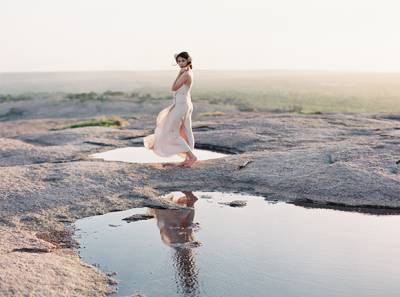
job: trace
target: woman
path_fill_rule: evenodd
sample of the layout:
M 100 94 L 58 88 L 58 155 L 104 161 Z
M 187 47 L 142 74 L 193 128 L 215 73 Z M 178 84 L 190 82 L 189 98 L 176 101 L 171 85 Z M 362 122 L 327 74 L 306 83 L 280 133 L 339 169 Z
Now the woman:
M 194 153 L 194 138 L 192 130 L 192 122 L 191 118 L 193 109 L 190 92 L 193 84 L 192 59 L 186 51 L 174 55 L 175 59 L 180 68 L 181 68 L 172 86 L 172 91 L 174 92 L 173 103 L 159 112 L 156 122 L 155 133 L 144 137 L 143 141 L 145 147 L 152 150 L 158 155 L 164 157 L 168 157 L 176 155 L 186 159 L 179 163 L 166 163 L 165 165 L 184 167 L 191 167 L 198 160 Z

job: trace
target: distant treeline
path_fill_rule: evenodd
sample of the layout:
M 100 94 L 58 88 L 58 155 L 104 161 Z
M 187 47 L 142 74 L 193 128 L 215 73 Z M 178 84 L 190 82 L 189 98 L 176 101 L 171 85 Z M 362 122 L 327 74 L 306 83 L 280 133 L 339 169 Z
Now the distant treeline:
M 157 96 L 153 96 L 149 93 L 143 94 L 139 92 L 128 92 L 114 91 L 108 90 L 102 93 L 93 92 L 73 93 L 69 93 L 65 96 L 69 99 L 83 101 L 93 100 L 102 101 L 108 100 L 114 97 L 131 98 L 135 98 L 137 102 L 154 101 L 172 99 L 172 95 L 161 96 L 161 97 Z
M 13 95 L 7 94 L 1 95 L 0 93 L 0 103 L 6 102 L 21 101 L 26 100 L 30 100 L 31 98 L 30 96 L 26 95 Z

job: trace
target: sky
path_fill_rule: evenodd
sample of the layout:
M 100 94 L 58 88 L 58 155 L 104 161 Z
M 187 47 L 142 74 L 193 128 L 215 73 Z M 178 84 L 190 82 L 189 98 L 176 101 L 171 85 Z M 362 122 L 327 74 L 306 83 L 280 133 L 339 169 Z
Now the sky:
M 400 16 L 400 0 L 245 0 L 188 0 L 184 1 L 170 0 L 145 0 L 0 0 L 0 72 L 130 70 L 170 70 L 176 68 L 173 54 L 187 50 L 193 59 L 193 69 L 247 69 L 342 70 L 351 71 L 400 72 Z

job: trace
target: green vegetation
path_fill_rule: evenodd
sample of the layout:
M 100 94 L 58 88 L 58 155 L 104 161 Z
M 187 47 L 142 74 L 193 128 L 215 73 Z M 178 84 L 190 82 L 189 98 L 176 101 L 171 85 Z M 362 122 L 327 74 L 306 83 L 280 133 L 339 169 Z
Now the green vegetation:
M 90 100 L 96 100 L 103 101 L 107 99 L 107 98 L 105 95 L 96 93 L 97 92 L 89 92 L 87 93 L 71 93 L 66 96 L 68 99 L 77 100 L 81 101 L 82 102 Z
M 400 112 L 400 92 L 387 93 L 383 91 L 378 94 L 374 88 L 369 95 L 363 90 L 346 90 L 339 88 L 332 90 L 326 90 L 320 87 L 313 90 L 304 88 L 297 86 L 292 90 L 287 89 L 283 86 L 269 89 L 264 86 L 260 86 L 260 89 L 254 88 L 250 90 L 240 88 L 238 84 L 231 87 L 226 87 L 227 90 L 219 90 L 220 86 L 214 90 L 206 89 L 205 88 L 192 91 L 192 97 L 193 103 L 204 101 L 214 105 L 228 105 L 236 107 L 239 111 L 262 111 L 285 112 L 293 112 L 306 115 L 319 114 L 326 112 Z M 127 100 L 141 104 L 157 104 L 167 100 L 173 100 L 173 94 L 168 91 L 161 91 L 158 89 L 140 89 L 140 91 L 135 91 L 127 93 L 120 91 L 113 91 L 109 90 L 102 93 L 91 92 L 77 93 L 68 93 L 65 98 L 82 102 L 94 101 L 101 102 L 116 100 Z M 33 99 L 26 95 L 0 95 L 0 103 L 7 102 L 12 102 Z
M 173 98 L 173 96 L 171 94 L 155 95 L 148 92 L 144 93 L 136 92 L 132 92 L 129 97 L 135 99 L 134 101 L 138 103 L 142 103 L 147 102 L 156 103 L 165 100 L 172 100 Z
M 67 98 L 73 100 L 79 100 L 80 102 L 93 101 L 103 101 L 110 100 L 114 97 L 130 98 L 134 102 L 140 103 L 149 102 L 158 102 L 164 100 L 173 99 L 172 95 L 168 94 L 164 94 L 161 96 L 153 95 L 148 92 L 143 92 L 145 93 L 134 91 L 136 92 L 127 93 L 120 91 L 113 91 L 109 90 L 102 93 L 91 92 L 77 93 L 70 93 L 66 95 Z
M 193 103 L 204 101 L 215 105 L 215 109 L 219 109 L 217 105 L 229 105 L 244 111 L 283 111 L 300 113 L 305 115 L 329 112 L 366 112 L 370 113 L 385 112 L 400 112 L 400 73 L 373 73 L 322 71 L 257 70 L 237 70 L 233 71 L 217 70 L 194 70 L 195 82 L 191 92 Z M 74 88 L 93 90 L 93 92 L 67 94 L 68 99 L 84 102 L 91 100 L 97 102 L 117 100 L 139 103 L 159 104 L 166 100 L 172 100 L 171 83 L 176 73 L 172 71 L 156 71 L 144 72 L 136 71 L 123 74 L 106 76 L 101 72 L 97 78 L 94 74 L 77 74 L 85 83 L 84 87 L 80 84 Z M 53 75 L 49 75 L 48 80 L 42 80 L 40 84 L 34 85 L 26 85 L 18 80 L 9 82 L 10 86 L 1 90 L 12 94 L 16 91 L 27 92 L 52 91 L 60 89 L 58 80 L 54 81 Z M 0 102 L 21 100 L 26 96 L 1 95 Z M 104 83 L 115 86 L 115 90 L 108 90 L 104 92 Z M 69 77 L 65 77 L 66 86 L 71 82 Z
M 109 91 L 105 91 L 103 94 L 103 95 L 108 96 L 125 96 L 125 93 L 120 91 L 115 91 L 107 90 Z
M 325 112 L 400 112 L 400 90 L 398 96 L 392 96 L 374 95 L 372 92 L 370 96 L 360 93 L 356 95 L 343 94 L 339 88 L 336 94 L 323 91 L 308 91 L 304 90 L 295 92 L 288 92 L 283 89 L 279 91 L 259 91 L 255 90 L 243 91 L 235 91 L 233 86 L 230 91 L 225 92 L 211 91 L 204 91 L 192 92 L 192 97 L 193 101 L 202 100 L 214 105 L 231 105 L 235 106 L 242 111 L 250 111 L 255 110 L 262 111 L 293 112 L 305 114 L 319 114 Z
M 0 103 L 7 102 L 21 101 L 33 99 L 30 96 L 26 95 L 15 95 L 5 94 L 1 95 L 0 93 Z
M 107 100 L 112 99 L 112 97 L 118 96 L 123 97 L 128 95 L 124 93 L 125 92 L 108 90 L 102 93 L 91 92 L 75 93 L 70 93 L 65 96 L 69 99 L 76 100 L 83 102 L 91 100 L 103 101 Z
M 104 117 L 91 119 L 72 124 L 61 128 L 52 129 L 55 130 L 59 130 L 73 128 L 89 127 L 93 126 L 110 127 L 122 127 L 127 125 L 128 121 L 118 116 L 114 116 L 110 117 Z
M 212 112 L 205 112 L 200 114 L 199 116 L 218 116 L 225 115 L 225 113 L 220 111 L 216 111 Z

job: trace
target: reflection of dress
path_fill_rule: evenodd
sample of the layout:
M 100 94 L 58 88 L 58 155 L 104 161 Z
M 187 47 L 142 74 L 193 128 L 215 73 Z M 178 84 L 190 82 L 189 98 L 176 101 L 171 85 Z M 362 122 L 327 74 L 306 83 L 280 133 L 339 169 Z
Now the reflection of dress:
M 194 151 L 194 138 L 192 130 L 192 122 L 191 118 L 193 109 L 190 92 L 191 87 L 184 84 L 174 93 L 173 103 L 159 112 L 156 122 L 156 126 L 154 134 L 149 135 L 143 138 L 144 146 L 147 148 L 154 151 L 157 155 L 164 157 L 169 157 L 176 154 L 184 159 L 187 151 Z
M 200 245 L 200 243 L 194 239 L 194 233 L 196 226 L 193 221 L 195 215 L 194 204 L 198 199 L 191 192 L 182 196 L 170 193 L 163 197 L 163 199 L 168 200 L 174 203 L 187 207 L 188 208 L 176 209 L 166 209 L 148 208 L 148 214 L 156 218 L 162 241 L 169 246 L 178 248 L 181 247 L 183 248 L 188 246 L 195 247 Z

